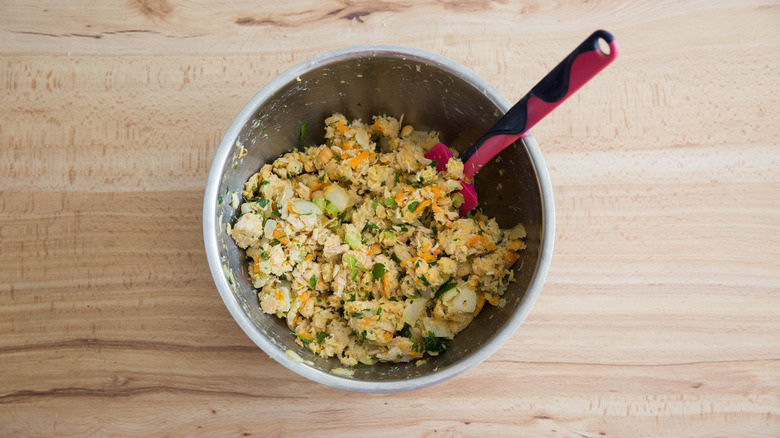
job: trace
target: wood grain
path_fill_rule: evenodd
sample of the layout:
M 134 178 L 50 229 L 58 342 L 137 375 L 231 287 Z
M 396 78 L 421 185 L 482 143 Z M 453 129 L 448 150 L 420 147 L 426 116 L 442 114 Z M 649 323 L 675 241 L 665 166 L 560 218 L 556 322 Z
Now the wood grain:
M 469 436 L 780 436 L 780 112 L 780 4 L 776 1 L 572 1 L 418 1 L 183 2 L 167 0 L 95 1 L 0 2 L 0 409 L 0 436 L 170 435 Z M 208 169 L 222 134 L 246 101 L 272 78 L 298 62 L 324 51 L 356 44 L 385 43 L 407 45 L 442 54 L 473 69 L 511 99 L 518 98 L 588 34 L 599 27 L 614 32 L 622 49 L 618 61 L 535 129 L 554 183 L 557 218 L 556 246 L 548 281 L 534 309 L 517 334 L 487 362 L 446 383 L 409 393 L 386 395 L 353 394 L 323 387 L 292 374 L 253 345 L 227 313 L 210 278 L 201 237 L 201 201 Z

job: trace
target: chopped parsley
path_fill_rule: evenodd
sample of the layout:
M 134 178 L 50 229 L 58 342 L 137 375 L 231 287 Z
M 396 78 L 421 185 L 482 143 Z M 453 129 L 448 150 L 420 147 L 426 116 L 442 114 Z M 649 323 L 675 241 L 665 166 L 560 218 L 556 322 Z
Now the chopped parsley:
M 435 294 L 433 298 L 434 300 L 439 298 L 440 297 L 445 293 L 454 288 L 457 286 L 457 282 L 450 280 L 439 288 L 439 289 Z
M 427 336 L 423 337 L 425 351 L 438 353 L 446 351 L 448 349 L 449 343 L 446 339 L 442 338 L 437 338 L 433 332 L 429 331 Z
M 373 265 L 372 272 L 371 270 L 372 277 L 375 281 L 381 278 L 385 275 L 385 265 L 382 263 L 376 263 Z
M 270 201 L 266 199 L 258 197 L 253 198 L 247 199 L 247 202 L 257 203 L 261 208 L 265 208 L 267 206 Z

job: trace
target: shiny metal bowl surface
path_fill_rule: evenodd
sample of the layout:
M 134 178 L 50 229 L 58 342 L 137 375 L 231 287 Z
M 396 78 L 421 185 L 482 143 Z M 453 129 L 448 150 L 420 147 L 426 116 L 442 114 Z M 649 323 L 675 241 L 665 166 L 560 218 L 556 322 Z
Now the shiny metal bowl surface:
M 232 316 L 248 336 L 272 358 L 301 376 L 332 387 L 363 392 L 392 392 L 416 389 L 445 381 L 483 362 L 512 336 L 529 313 L 540 292 L 547 273 L 553 249 L 555 217 L 551 182 L 539 148 L 533 136 L 529 136 L 509 147 L 475 177 L 481 208 L 505 229 L 521 221 L 528 231 L 527 246 L 515 266 L 516 280 L 505 293 L 506 306 L 502 308 L 487 306 L 467 329 L 457 335 L 446 352 L 421 364 L 380 364 L 356 367 L 351 378 L 331 373 L 340 366 L 338 359 L 324 359 L 297 345 L 284 321 L 259 309 L 256 294 L 248 278 L 246 256 L 226 232 L 226 224 L 235 222 L 236 210 L 230 201 L 232 192 L 240 192 L 244 182 L 262 166 L 301 143 L 299 138 L 302 124 L 308 124 L 303 144 L 312 145 L 324 143 L 324 119 L 336 111 L 369 122 L 373 115 L 403 116 L 404 124 L 412 124 L 417 129 L 439 131 L 441 140 L 451 147 L 463 152 L 512 106 L 497 90 L 469 69 L 442 56 L 406 47 L 378 45 L 353 47 L 329 52 L 296 65 L 273 80 L 248 102 L 225 133 L 213 160 L 204 196 L 203 221 L 204 242 L 210 269 L 219 293 Z M 246 149 L 246 155 L 239 159 L 242 147 Z

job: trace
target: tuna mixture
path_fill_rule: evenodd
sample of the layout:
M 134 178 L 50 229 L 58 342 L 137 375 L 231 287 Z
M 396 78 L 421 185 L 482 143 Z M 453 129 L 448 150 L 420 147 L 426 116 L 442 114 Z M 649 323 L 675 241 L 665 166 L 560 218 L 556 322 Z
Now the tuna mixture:
M 285 320 L 298 344 L 323 357 L 337 357 L 344 366 L 371 365 L 377 362 L 406 362 L 445 352 L 452 338 L 470 324 L 486 304 L 502 307 L 505 302 L 502 295 L 514 278 L 512 266 L 525 246 L 526 231 L 521 223 L 511 229 L 500 229 L 495 220 L 475 211 L 461 218 L 458 209 L 464 198 L 458 192 L 464 164 L 456 157 L 447 162 L 446 171 L 437 172 L 435 163 L 423 156 L 439 140 L 436 132 L 420 132 L 392 117 L 375 116 L 370 124 L 335 114 L 325 120 L 325 145 L 293 150 L 260 169 L 243 186 L 239 218 L 228 230 L 236 244 L 247 251 L 249 276 L 257 292 L 260 309 Z

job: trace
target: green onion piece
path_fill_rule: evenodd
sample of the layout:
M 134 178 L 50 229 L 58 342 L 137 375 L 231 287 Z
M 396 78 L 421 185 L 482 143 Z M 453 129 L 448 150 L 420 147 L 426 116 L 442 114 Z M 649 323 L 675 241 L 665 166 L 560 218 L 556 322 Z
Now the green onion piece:
M 385 206 L 389 207 L 393 207 L 397 206 L 397 202 L 396 202 L 395 198 L 389 197 L 391 198 L 386 198 L 384 201 Z
M 409 204 L 408 209 L 410 212 L 414 212 L 418 205 L 419 205 L 419 201 L 413 201 L 413 202 Z
M 299 142 L 303 143 L 305 134 L 308 129 L 309 125 L 308 123 L 303 123 L 300 128 Z
M 304 344 L 308 344 L 312 342 L 312 340 L 304 338 L 304 337 L 298 334 L 293 332 L 292 334 L 293 334 L 301 340 Z
M 369 230 L 378 230 L 380 229 L 379 226 L 378 226 L 369 220 L 367 220 L 364 228 L 368 229 Z
M 371 205 L 371 209 L 374 211 L 375 211 L 379 204 L 379 201 L 376 199 L 374 199 Z
M 312 275 L 309 280 L 309 285 L 310 285 L 312 289 L 316 289 L 316 287 L 318 280 L 316 275 Z
M 321 344 L 327 337 L 328 336 L 326 332 L 322 331 L 321 331 L 317 333 L 317 343 Z
M 397 263 L 401 263 L 402 262 L 400 258 L 393 252 L 390 257 L 393 261 Z

